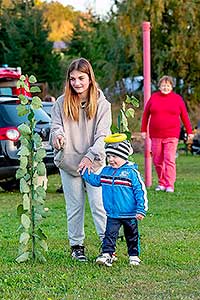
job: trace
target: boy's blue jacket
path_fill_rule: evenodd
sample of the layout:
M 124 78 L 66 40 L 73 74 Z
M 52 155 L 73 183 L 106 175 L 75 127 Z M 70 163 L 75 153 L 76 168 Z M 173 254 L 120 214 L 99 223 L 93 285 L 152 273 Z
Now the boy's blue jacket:
M 89 176 L 87 169 L 82 176 L 84 180 L 94 186 L 102 186 L 103 203 L 107 214 L 107 216 L 114 218 L 130 218 L 135 217 L 136 213 L 139 213 L 145 216 L 148 209 L 148 204 L 147 193 L 145 185 L 142 179 L 140 174 L 137 169 L 137 165 L 131 162 L 127 162 L 119 168 L 112 168 L 111 166 L 107 166 L 103 168 L 100 174 L 95 174 L 91 172 Z

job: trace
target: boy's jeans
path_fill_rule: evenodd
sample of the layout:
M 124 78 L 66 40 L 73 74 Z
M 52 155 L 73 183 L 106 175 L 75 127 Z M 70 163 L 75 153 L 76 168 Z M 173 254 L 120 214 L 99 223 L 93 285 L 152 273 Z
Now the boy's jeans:
M 135 218 L 113 218 L 107 217 L 107 222 L 105 236 L 103 240 L 102 251 L 102 253 L 108 253 L 112 255 L 115 252 L 116 242 L 118 235 L 120 227 L 123 225 L 124 229 L 124 233 L 127 245 L 128 251 L 129 256 L 138 256 L 140 251 L 139 246 L 138 222 Z

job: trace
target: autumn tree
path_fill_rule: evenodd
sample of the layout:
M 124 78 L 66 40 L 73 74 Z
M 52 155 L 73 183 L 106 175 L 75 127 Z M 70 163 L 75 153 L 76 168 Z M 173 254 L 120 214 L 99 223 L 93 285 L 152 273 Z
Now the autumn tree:
M 152 77 L 155 82 L 164 74 L 169 74 L 176 78 L 176 90 L 182 94 L 190 107 L 192 103 L 199 102 L 200 83 L 200 45 L 199 41 L 200 21 L 199 1 L 186 1 L 182 0 L 178 1 L 174 0 L 146 1 L 136 0 L 134 1 L 128 0 L 122 1 L 115 1 L 117 6 L 116 20 L 118 23 L 118 29 L 126 38 L 131 46 L 125 50 L 130 57 L 134 57 L 134 64 L 137 72 L 142 73 L 142 40 L 141 25 L 143 21 L 149 21 L 152 27 L 151 31 L 152 73 Z
M 39 82 L 47 82 L 51 85 L 60 84 L 61 77 L 60 70 L 60 57 L 52 52 L 52 43 L 48 39 L 48 30 L 44 28 L 42 11 L 36 8 L 33 1 L 18 1 L 13 1 L 11 6 L 2 9 L 2 13 L 0 16 L 0 41 L 1 45 L 0 50 L 0 64 L 6 63 L 11 66 L 18 66 L 22 67 L 23 73 L 31 73 L 37 76 Z

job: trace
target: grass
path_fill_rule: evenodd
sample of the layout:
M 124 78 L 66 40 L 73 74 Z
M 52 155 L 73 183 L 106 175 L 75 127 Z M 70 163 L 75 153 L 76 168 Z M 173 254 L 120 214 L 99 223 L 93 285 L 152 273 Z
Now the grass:
M 49 208 L 49 214 L 43 224 L 44 231 L 48 236 L 48 242 L 49 250 L 46 257 L 47 264 L 32 264 L 31 262 L 20 264 L 15 263 L 18 246 L 18 235 L 17 231 L 19 220 L 16 214 L 16 207 L 21 201 L 21 195 L 17 192 L 8 192 L 0 191 L 0 300 L 83 300 L 146 299 L 155 300 L 200 299 L 200 207 L 199 203 L 200 197 L 200 156 L 179 155 L 177 162 L 177 177 L 176 190 L 174 194 L 169 194 L 162 192 L 155 192 L 156 177 L 153 169 L 153 186 L 148 189 L 149 207 L 148 215 L 140 224 L 141 246 L 141 254 L 142 264 L 138 267 L 129 267 L 125 242 L 119 240 L 117 247 L 118 261 L 110 268 L 96 266 L 94 262 L 99 252 L 100 245 L 95 230 L 88 205 L 86 207 L 85 225 L 86 235 L 85 245 L 89 259 L 88 263 L 81 263 L 71 260 L 67 238 L 65 209 L 63 195 L 55 193 L 60 184 L 60 179 L 58 175 L 50 176 L 46 204 Z M 144 166 L 142 155 L 137 154 L 134 159 L 139 165 L 139 169 L 143 174 Z

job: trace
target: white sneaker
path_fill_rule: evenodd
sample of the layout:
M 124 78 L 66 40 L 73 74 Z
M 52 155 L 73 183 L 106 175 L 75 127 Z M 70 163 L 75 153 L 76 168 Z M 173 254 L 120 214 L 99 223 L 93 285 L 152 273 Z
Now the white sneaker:
M 164 186 L 158 185 L 155 189 L 155 191 L 165 191 L 166 188 Z
M 141 261 L 138 256 L 129 256 L 129 261 L 130 265 L 139 265 Z
M 167 187 L 166 189 L 166 193 L 167 192 L 173 193 L 174 191 L 175 190 L 171 187 Z
M 112 265 L 113 260 L 111 255 L 108 253 L 103 253 L 97 257 L 96 262 L 97 264 L 101 265 L 105 265 L 109 267 L 113 266 Z
M 116 262 L 118 259 L 116 254 L 115 251 L 112 255 L 112 262 Z

